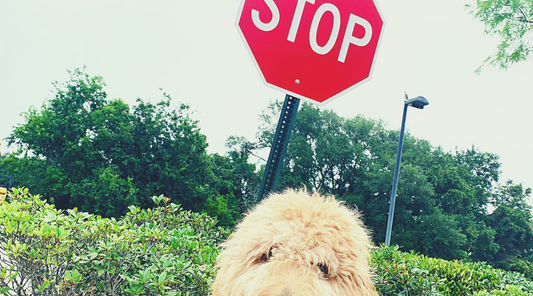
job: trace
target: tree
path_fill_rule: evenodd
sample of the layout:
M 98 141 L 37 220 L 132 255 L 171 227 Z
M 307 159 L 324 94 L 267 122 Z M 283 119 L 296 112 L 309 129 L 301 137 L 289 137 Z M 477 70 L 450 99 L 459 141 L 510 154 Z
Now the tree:
M 191 119 L 188 106 L 181 104 L 175 109 L 170 106 L 171 97 L 165 93 L 162 102 L 155 104 L 139 100 L 132 109 L 120 99 L 108 100 L 104 88 L 105 84 L 101 76 L 92 77 L 77 68 L 65 85 L 55 83 L 56 95 L 38 109 L 32 108 L 25 114 L 25 122 L 15 127 L 8 140 L 9 145 L 18 145 L 20 151 L 5 158 L 1 165 L 14 176 L 20 185 L 29 187 L 33 192 L 51 197 L 58 208 L 78 207 L 83 210 L 109 217 L 123 215 L 129 205 L 151 206 L 150 196 L 164 194 L 188 210 L 203 211 L 209 198 L 216 198 L 217 193 L 208 185 L 214 183 L 210 159 L 206 152 L 206 137 L 200 133 L 197 122 Z
M 219 220 L 222 225 L 233 225 L 241 218 L 241 214 L 247 212 L 255 203 L 255 198 L 261 181 L 260 176 L 256 169 L 255 165 L 248 162 L 250 156 L 250 152 L 247 147 L 248 143 L 242 138 L 229 137 L 226 147 L 230 148 L 226 156 L 215 154 L 211 155 L 212 166 L 212 170 L 215 177 L 213 187 L 223 199 L 222 200 L 226 203 L 227 213 L 224 217 L 219 216 Z M 224 211 L 224 207 L 215 212 L 220 213 Z M 208 207 L 208 214 L 211 214 Z M 213 202 L 212 206 L 216 205 Z
M 505 185 L 501 185 L 496 188 L 493 197 L 493 203 L 495 210 L 490 215 L 489 226 L 495 231 L 494 242 L 498 244 L 499 248 L 492 261 L 498 267 L 510 270 L 522 272 L 531 278 L 533 275 L 533 224 L 531 208 L 527 203 L 527 199 L 531 193 L 531 189 L 524 189 L 521 184 L 515 184 L 511 181 L 507 181 Z
M 474 17 L 480 20 L 485 26 L 485 33 L 492 35 L 499 35 L 501 39 L 496 52 L 487 58 L 481 67 L 475 71 L 479 73 L 482 67 L 487 64 L 496 66 L 502 69 L 506 69 L 514 63 L 527 60 L 533 55 L 533 0 L 476 0 L 475 5 L 467 4 L 467 5 Z

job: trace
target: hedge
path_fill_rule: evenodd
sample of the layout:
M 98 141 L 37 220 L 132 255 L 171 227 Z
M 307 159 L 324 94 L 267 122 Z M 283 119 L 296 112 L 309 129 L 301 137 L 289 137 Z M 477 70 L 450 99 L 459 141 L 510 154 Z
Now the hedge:
M 372 263 L 376 273 L 376 284 L 379 294 L 385 296 L 446 295 L 473 295 L 478 296 L 501 295 L 513 295 L 518 296 L 533 295 L 533 283 L 522 274 L 496 269 L 483 262 L 448 261 L 441 259 L 430 258 L 426 256 L 412 253 L 399 252 L 397 247 L 390 247 L 382 246 L 372 252 Z
M 216 227 L 216 220 L 204 215 L 182 210 L 179 205 L 168 204 L 169 199 L 163 196 L 152 198 L 159 207 L 145 210 L 132 206 L 121 220 L 103 218 L 73 209 L 62 212 L 39 197 L 29 194 L 27 189 L 14 189 L 9 196 L 9 202 L 3 202 L 0 206 L 0 251 L 3 255 L 0 260 L 0 295 L 188 295 L 208 295 L 214 275 L 214 263 L 219 251 L 217 245 L 227 237 L 229 231 Z
M 208 295 L 215 273 L 215 260 L 219 252 L 218 245 L 230 235 L 228 230 L 216 226 L 216 220 L 205 215 L 182 210 L 180 206 L 172 203 L 164 196 L 152 197 L 157 206 L 153 209 L 142 209 L 132 206 L 122 219 L 108 219 L 75 210 L 59 211 L 39 197 L 29 194 L 27 189 L 13 189 L 7 201 L 0 203 L 0 294 L 9 296 L 38 295 Z M 496 269 L 482 262 L 447 261 L 410 253 L 400 252 L 397 247 L 380 246 L 372 251 L 372 265 L 376 274 L 375 283 L 379 294 L 385 296 L 447 295 L 469 295 L 480 296 L 509 295 L 513 296 L 533 295 L 533 283 L 521 274 Z

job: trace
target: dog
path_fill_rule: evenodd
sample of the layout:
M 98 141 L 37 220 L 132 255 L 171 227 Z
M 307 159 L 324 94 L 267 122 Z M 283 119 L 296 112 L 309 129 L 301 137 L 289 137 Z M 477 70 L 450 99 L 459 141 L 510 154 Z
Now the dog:
M 273 194 L 256 206 L 237 226 L 235 231 L 222 246 L 222 250 L 217 259 L 218 272 L 212 287 L 212 296 L 378 296 L 371 278 L 373 274 L 369 266 L 371 245 L 369 235 L 360 218 L 360 214 L 350 210 L 332 197 L 326 197 L 316 193 L 310 195 L 304 190 L 288 190 L 280 194 Z

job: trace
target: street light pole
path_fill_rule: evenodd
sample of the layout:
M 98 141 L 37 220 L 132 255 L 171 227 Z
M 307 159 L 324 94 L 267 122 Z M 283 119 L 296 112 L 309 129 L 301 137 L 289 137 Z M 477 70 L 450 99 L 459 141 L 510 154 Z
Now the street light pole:
M 393 220 L 397 188 L 398 179 L 400 166 L 403 143 L 407 110 L 409 106 L 420 109 L 423 109 L 424 106 L 429 104 L 427 100 L 423 97 L 420 96 L 413 99 L 405 101 L 404 105 L 401 128 L 396 161 L 393 182 L 390 204 L 389 214 L 388 218 L 386 235 L 385 242 L 387 246 L 390 246 L 390 241 L 391 237 Z M 405 96 L 407 100 L 407 95 L 405 95 Z
M 387 246 L 390 246 L 390 241 L 392 229 L 392 224 L 394 213 L 395 204 L 398 178 L 403 144 L 404 133 L 406 118 L 408 104 L 404 105 L 403 113 L 402 122 L 398 147 L 394 174 L 392 191 L 390 203 L 389 215 L 388 220 L 387 227 L 386 238 L 385 242 Z

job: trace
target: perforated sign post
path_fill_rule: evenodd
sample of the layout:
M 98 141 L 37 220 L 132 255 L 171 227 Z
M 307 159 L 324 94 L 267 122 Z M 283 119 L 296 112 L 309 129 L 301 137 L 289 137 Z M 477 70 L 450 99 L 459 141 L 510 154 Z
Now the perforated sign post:
M 305 99 L 319 105 L 328 102 L 370 79 L 384 22 L 376 5 L 373 0 L 243 0 L 237 17 L 237 27 L 265 84 L 269 86 L 287 93 L 285 105 L 291 100 Z M 283 132 L 288 141 L 290 129 Z M 296 113 L 297 109 L 286 119 L 290 120 Z M 277 176 L 281 167 L 281 163 L 273 166 L 278 168 Z M 286 142 L 281 150 L 283 155 L 286 148 Z M 262 198 L 263 192 L 259 192 L 258 199 Z M 282 116 L 287 111 L 282 109 Z M 279 141 L 274 138 L 274 143 Z

